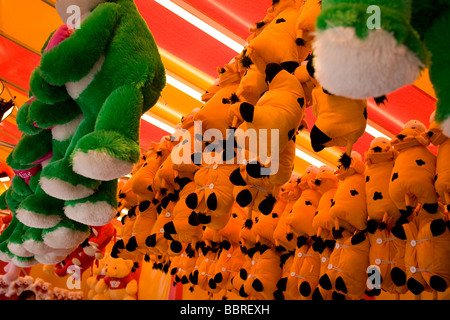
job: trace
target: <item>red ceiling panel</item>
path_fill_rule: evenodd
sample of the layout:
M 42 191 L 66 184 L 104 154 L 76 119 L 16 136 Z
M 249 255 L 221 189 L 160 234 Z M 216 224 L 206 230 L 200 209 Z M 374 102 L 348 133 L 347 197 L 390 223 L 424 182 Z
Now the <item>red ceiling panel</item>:
M 140 124 L 140 145 L 141 149 L 146 150 L 148 150 L 150 146 L 151 142 L 159 142 L 162 137 L 170 134 L 167 132 L 153 125 L 146 121 L 141 119 Z
M 185 2 L 189 4 L 210 18 L 220 23 L 224 27 L 228 29 L 245 40 L 248 36 L 250 32 L 247 30 L 257 22 L 263 19 L 266 14 L 267 10 L 272 4 L 272 0 L 259 0 L 256 2 L 252 1 L 232 0 L 223 1 L 221 0 L 186 0 Z
M 29 78 L 33 69 L 39 64 L 40 58 L 38 55 L 24 48 L 4 37 L 0 35 L 0 77 L 6 79 L 7 81 L 28 91 L 29 89 Z
M 429 119 L 431 114 L 435 108 L 435 99 L 416 87 L 411 85 L 408 85 L 388 95 L 387 96 L 388 102 L 383 106 L 376 106 L 373 100 L 369 101 L 368 114 L 370 119 L 390 132 L 395 135 L 401 131 L 404 125 L 410 120 L 420 120 L 425 126 L 429 126 Z
M 159 4 L 153 1 L 141 0 L 135 0 L 136 4 L 141 14 L 147 23 L 159 47 L 175 55 L 186 62 L 215 78 L 217 77 L 217 67 L 221 67 L 238 54 L 222 44 L 204 32 L 183 19 L 174 14 Z

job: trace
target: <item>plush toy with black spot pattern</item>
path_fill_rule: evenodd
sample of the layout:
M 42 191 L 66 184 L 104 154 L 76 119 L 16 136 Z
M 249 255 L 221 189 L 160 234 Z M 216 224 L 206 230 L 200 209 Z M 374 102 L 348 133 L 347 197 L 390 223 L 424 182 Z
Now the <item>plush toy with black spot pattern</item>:
M 330 217 L 334 224 L 333 232 L 334 238 L 339 238 L 340 233 L 343 229 L 347 230 L 352 234 L 356 231 L 361 231 L 366 229 L 367 225 L 367 208 L 365 188 L 365 165 L 360 154 L 354 151 L 351 153 L 352 159 L 351 164 L 349 168 L 340 167 L 336 173 L 337 177 L 340 181 L 336 192 L 333 198 L 333 204 L 330 209 Z
M 299 55 L 299 60 L 302 61 L 305 59 L 312 50 L 312 44 L 313 42 L 316 23 L 317 16 L 321 13 L 321 0 L 302 0 L 303 4 L 301 5 L 296 27 L 297 29 L 296 44 L 298 45 Z
M 450 212 L 450 169 L 448 165 L 448 157 L 450 154 L 450 138 L 444 134 L 439 124 L 435 121 L 434 117 L 435 113 L 430 116 L 430 125 L 428 129 L 427 134 L 430 138 L 431 143 L 438 148 L 436 163 L 435 190 L 438 194 L 440 199 L 446 206 L 447 212 Z
M 269 90 L 264 93 L 255 105 L 246 102 L 236 103 L 231 106 L 231 110 L 242 124 L 238 128 L 235 135 L 238 146 L 245 141 L 245 132 L 251 128 L 256 130 L 256 136 L 258 137 L 259 129 L 267 129 L 267 140 L 266 147 L 269 156 L 275 146 L 278 146 L 278 152 L 282 152 L 290 140 L 293 139 L 304 118 L 305 102 L 303 89 L 300 83 L 296 77 L 285 70 L 279 64 L 271 63 L 264 69 L 266 80 L 269 85 Z M 279 136 L 273 142 L 271 138 L 274 129 L 278 129 Z
M 419 203 L 429 213 L 437 213 L 438 201 L 434 184 L 436 169 L 436 157 L 427 147 L 431 141 L 426 133 L 426 127 L 420 122 L 416 120 L 412 120 L 405 124 L 404 128 L 395 138 L 391 140 L 391 144 L 398 153 L 392 173 L 389 188 L 390 197 L 405 218 L 411 215 Z
M 281 64 L 284 68 L 290 72 L 294 72 L 295 68 L 299 65 L 299 61 L 303 61 L 309 53 L 306 53 L 305 57 L 299 57 L 299 51 L 300 51 L 296 42 L 297 32 L 297 22 L 300 14 L 298 5 L 295 0 L 281 0 L 273 3 L 272 8 L 274 18 L 264 29 L 260 34 L 252 39 L 247 45 L 245 54 L 256 66 L 263 73 L 269 63 L 274 63 Z M 276 47 L 272 43 L 277 43 Z M 307 50 L 301 50 L 302 53 Z
M 367 286 L 366 282 L 367 278 L 367 269 L 369 265 L 369 241 L 364 232 L 356 231 L 354 234 L 347 237 L 344 236 L 345 241 L 341 242 L 340 239 L 337 240 L 335 249 L 333 251 L 332 256 L 340 250 L 338 261 L 333 261 L 332 257 L 330 259 L 331 268 L 336 272 L 334 276 L 335 280 L 332 298 L 336 300 L 344 298 L 347 300 L 359 300 L 363 299 L 365 290 Z
M 221 229 L 227 224 L 231 214 L 231 209 L 234 202 L 234 196 L 233 194 L 234 186 L 230 179 L 233 171 L 239 168 L 239 165 L 233 164 L 222 163 L 222 155 L 224 151 L 220 152 L 203 153 L 203 157 L 210 157 L 209 163 L 204 163 L 209 160 L 204 161 L 201 167 L 195 174 L 195 190 L 185 198 L 185 202 L 188 208 L 195 211 L 195 215 L 191 217 L 194 222 L 196 218 L 199 224 L 205 224 L 210 228 L 217 231 Z M 214 157 L 220 157 L 216 160 Z
M 300 178 L 299 174 L 293 173 L 288 183 L 282 186 L 274 208 L 272 214 L 276 213 L 276 214 L 281 216 L 277 225 L 273 233 L 275 244 L 282 252 L 287 251 L 292 251 L 296 249 L 296 244 L 297 238 L 290 228 L 288 221 L 292 208 L 298 200 L 302 193 L 301 188 L 299 184 Z M 280 210 L 276 210 L 281 204 Z
M 217 262 L 215 268 L 213 280 L 217 286 L 228 291 L 233 291 L 233 286 L 231 280 L 236 276 L 238 276 L 240 270 L 244 263 L 244 255 L 240 247 L 239 240 L 239 233 L 244 223 L 243 209 L 236 205 L 234 205 L 232 211 L 232 215 L 226 226 L 218 232 L 219 244 L 221 251 Z
M 429 291 L 444 292 L 450 286 L 450 257 L 449 253 L 450 231 L 448 227 L 448 216 L 443 205 L 439 205 L 437 213 L 429 213 L 423 208 L 418 211 L 417 215 L 411 216 L 409 222 L 400 225 L 396 235 L 406 237 L 405 260 L 407 281 L 406 282 L 408 288 L 414 295 L 418 295 L 424 291 Z
M 233 116 L 229 111 L 230 106 L 233 101 L 230 101 L 232 95 L 235 94 L 241 81 L 241 74 L 236 62 L 233 62 L 217 68 L 219 89 L 203 106 L 193 117 L 193 121 L 201 121 L 202 127 L 201 135 L 211 128 L 220 131 L 225 140 L 227 137 L 227 129 L 232 128 Z M 225 141 L 222 142 L 216 141 L 216 144 L 221 144 L 224 149 L 225 147 Z
M 252 266 L 248 274 L 247 279 L 244 283 L 243 288 L 246 294 L 256 299 L 269 300 L 275 300 L 274 294 L 277 290 L 277 282 L 280 280 L 282 273 L 280 266 L 280 253 L 276 251 L 276 250 L 265 245 L 261 245 L 252 257 Z
M 311 165 L 306 169 L 299 182 L 299 186 L 301 190 L 301 196 L 295 203 L 290 212 L 287 219 L 287 223 L 295 236 L 302 236 L 311 237 L 315 235 L 316 233 L 312 226 L 312 222 L 320 200 L 321 195 L 316 184 L 315 185 L 316 176 L 319 170 L 316 166 Z
M 336 96 L 326 92 L 323 87 L 318 85 L 312 91 L 312 99 L 313 113 L 316 118 L 314 125 L 310 133 L 312 149 L 316 152 L 322 151 L 324 148 L 334 146 L 347 148 L 339 161 L 346 169 L 350 166 L 351 158 L 351 154 L 353 146 L 364 133 L 367 122 L 367 100 L 355 100 L 340 96 Z
M 320 254 L 320 276 L 324 275 L 328 269 L 329 260 L 336 241 L 332 235 L 333 225 L 330 215 L 330 209 L 334 201 L 333 199 L 339 185 L 339 181 L 332 168 L 327 166 L 321 166 L 314 182 L 317 185 L 321 195 L 319 203 L 317 207 L 317 212 L 312 220 L 313 227 L 316 232 L 315 236 L 313 238 L 314 241 L 312 245 L 313 249 Z M 318 286 L 313 290 L 312 299 L 328 299 L 331 295 L 331 291 L 326 291 L 319 286 Z M 314 284 L 303 286 L 308 286 L 312 289 Z
M 397 156 L 397 151 L 392 148 L 389 139 L 380 137 L 372 140 L 369 150 L 365 154 L 365 165 L 367 210 L 369 219 L 367 223 L 368 236 L 370 244 L 369 258 L 370 264 L 377 267 L 381 277 L 381 287 L 369 290 L 365 293 L 370 296 L 379 295 L 382 290 L 392 293 L 399 294 L 405 293 L 408 288 L 404 285 L 396 286 L 391 277 L 391 270 L 397 266 L 397 261 L 403 263 L 402 269 L 404 269 L 404 265 L 402 253 L 404 253 L 404 243 L 402 246 L 402 240 L 398 239 L 392 235 L 391 230 L 401 215 L 397 207 L 392 201 L 389 194 L 389 185 L 395 160 Z

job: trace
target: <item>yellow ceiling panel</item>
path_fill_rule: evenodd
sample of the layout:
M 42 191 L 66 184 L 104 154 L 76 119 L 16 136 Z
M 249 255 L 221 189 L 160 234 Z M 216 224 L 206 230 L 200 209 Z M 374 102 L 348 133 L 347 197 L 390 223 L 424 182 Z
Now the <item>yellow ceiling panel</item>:
M 41 0 L 0 0 L 0 30 L 11 37 L 18 40 L 27 47 L 38 53 L 47 39 L 49 34 L 55 30 L 62 22 L 56 11 L 53 7 Z

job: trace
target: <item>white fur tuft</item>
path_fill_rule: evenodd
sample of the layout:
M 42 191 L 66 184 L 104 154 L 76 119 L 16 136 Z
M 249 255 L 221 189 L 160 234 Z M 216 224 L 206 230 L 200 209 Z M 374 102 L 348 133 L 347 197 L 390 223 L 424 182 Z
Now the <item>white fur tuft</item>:
M 33 259 L 19 260 L 15 255 L 11 260 L 12 263 L 17 266 L 22 268 L 26 268 L 31 267 L 38 264 L 40 263 L 37 260 Z
M 57 179 L 49 179 L 41 176 L 40 180 L 40 184 L 43 190 L 49 195 L 58 199 L 67 200 L 75 200 L 84 198 L 90 196 L 91 196 L 95 191 L 82 185 L 75 186 L 67 182 Z
M 28 251 L 22 244 L 13 243 L 9 242 L 7 245 L 8 248 L 11 253 L 18 256 L 23 257 L 31 257 L 34 255 Z
M 45 244 L 52 248 L 59 249 L 70 249 L 75 247 L 83 242 L 88 236 L 85 232 L 74 230 L 64 227 L 60 227 L 43 235 L 43 239 Z
M 58 215 L 45 215 L 29 211 L 22 208 L 18 208 L 16 212 L 17 219 L 25 225 L 35 228 L 43 229 L 47 228 L 51 228 L 57 225 L 61 221 L 62 217 Z
M 80 115 L 73 120 L 65 124 L 61 125 L 57 125 L 52 128 L 51 131 L 53 139 L 57 140 L 58 141 L 63 141 L 68 139 L 71 138 L 78 128 L 79 125 L 83 119 L 83 115 Z
M 79 203 L 73 206 L 68 206 L 64 207 L 64 211 L 66 216 L 70 219 L 86 225 L 93 226 L 102 226 L 108 223 L 114 218 L 117 213 L 115 208 L 103 200 L 95 203 L 89 202 Z
M 339 27 L 316 32 L 315 39 L 313 44 L 315 77 L 324 88 L 334 94 L 355 99 L 365 99 L 371 97 L 380 97 L 414 82 L 418 77 L 424 65 L 414 52 L 410 51 L 405 45 L 399 45 L 392 34 L 382 29 L 370 31 L 368 37 L 362 40 L 356 36 L 354 28 L 348 27 Z
M 48 246 L 43 242 L 41 241 L 37 241 L 30 239 L 23 242 L 23 245 L 27 250 L 35 255 L 42 255 L 50 253 L 53 253 L 59 255 L 63 255 L 67 253 L 67 249 L 58 249 L 52 248 Z
M 448 118 L 441 123 L 440 126 L 442 130 L 444 135 L 448 137 L 450 137 L 450 117 Z
M 39 255 L 35 255 L 35 259 L 41 264 L 48 265 L 53 265 L 58 263 L 65 259 L 65 258 L 70 252 L 67 253 L 62 255 L 60 255 L 55 253 L 51 253 Z
M 112 180 L 129 174 L 132 171 L 134 164 L 114 158 L 104 152 L 98 152 L 90 149 L 87 153 L 81 152 L 80 151 L 76 152 L 73 158 L 73 171 L 79 174 L 92 179 L 106 181 Z

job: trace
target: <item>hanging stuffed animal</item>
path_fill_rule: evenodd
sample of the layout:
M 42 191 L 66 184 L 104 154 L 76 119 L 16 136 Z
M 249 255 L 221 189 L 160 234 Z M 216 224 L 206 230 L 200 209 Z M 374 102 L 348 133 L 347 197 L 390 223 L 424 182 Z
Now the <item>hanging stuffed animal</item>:
M 346 240 L 342 242 L 337 240 L 336 246 L 330 258 L 330 262 L 329 269 L 332 269 L 337 272 L 334 274 L 335 280 L 334 286 L 335 291 L 332 296 L 335 299 L 344 298 L 350 300 L 361 300 L 367 287 L 366 281 L 367 279 L 367 269 L 369 265 L 369 241 L 364 232 L 356 231 L 353 235 L 346 237 L 342 237 Z M 338 260 L 334 261 L 332 256 L 340 251 Z
M 261 245 L 259 249 L 254 254 L 252 258 L 252 266 L 244 283 L 243 288 L 246 294 L 256 299 L 271 300 L 275 300 L 274 294 L 277 290 L 276 286 L 281 277 L 282 273 L 280 266 L 280 253 L 266 245 Z
M 410 216 L 410 221 L 401 225 L 401 229 L 396 232 L 403 234 L 406 240 L 405 256 L 406 278 L 406 283 L 408 288 L 414 295 L 418 295 L 424 291 L 430 291 L 443 292 L 450 286 L 450 276 L 449 269 L 450 262 L 448 250 L 449 251 L 450 232 L 445 222 L 449 220 L 444 213 L 444 207 L 440 205 L 437 213 L 430 213 L 422 208 L 418 211 L 417 215 Z
M 82 9 L 83 21 L 80 28 L 75 30 L 71 36 L 56 47 L 45 53 L 42 57 L 37 78 L 55 86 L 65 87 L 68 94 L 77 101 L 83 111 L 84 119 L 67 154 L 72 160 L 74 171 L 88 178 L 96 180 L 111 180 L 129 173 L 139 158 L 140 153 L 137 141 L 139 133 L 139 120 L 141 115 L 155 104 L 165 83 L 164 70 L 157 48 L 152 36 L 133 1 L 106 3 L 102 1 L 78 1 L 78 5 Z M 58 183 L 66 186 L 62 181 L 76 186 L 76 177 L 66 157 L 59 168 L 55 165 L 48 168 L 46 178 L 54 180 L 59 178 L 63 169 L 69 176 L 64 180 L 60 179 Z M 133 28 L 133 46 L 121 41 L 114 41 L 121 38 L 120 29 Z M 68 17 L 67 6 L 72 3 L 61 0 L 55 6 L 63 21 Z M 134 58 L 117 68 L 116 53 L 120 51 L 119 55 Z M 86 103 L 93 91 L 97 97 L 101 91 L 102 96 L 95 105 Z M 69 57 L 83 56 L 88 53 L 82 64 Z M 114 100 L 117 95 L 128 97 L 126 102 Z M 93 187 L 85 177 L 83 181 L 88 189 Z M 130 69 L 141 70 L 136 73 L 130 73 Z M 121 112 L 121 108 L 128 110 L 127 115 Z M 113 137 L 115 143 L 105 142 Z M 129 112 L 132 104 L 135 112 Z M 114 81 L 115 76 L 122 81 Z M 122 77 L 123 72 L 129 76 Z M 123 144 L 128 146 L 124 151 Z M 122 148 L 117 144 L 121 141 Z M 94 42 L 96 48 L 91 48 Z M 133 54 L 126 54 L 127 50 Z M 77 198 L 81 198 L 81 192 Z
M 438 147 L 438 151 L 436 161 L 436 167 L 435 188 L 439 196 L 441 201 L 446 205 L 447 212 L 450 212 L 450 170 L 447 162 L 450 151 L 450 139 L 442 131 L 439 125 L 434 119 L 434 111 L 430 118 L 430 125 L 428 129 L 427 134 L 430 138 L 432 144 Z
M 357 99 L 377 98 L 388 94 L 415 81 L 425 67 L 429 68 L 430 79 L 437 94 L 436 120 L 441 126 L 445 135 L 450 136 L 449 99 L 445 89 L 448 82 L 447 48 L 443 36 L 450 28 L 449 16 L 450 6 L 446 1 L 407 0 L 392 2 L 363 0 L 356 3 L 348 0 L 323 0 L 322 10 L 317 19 L 315 39 L 313 44 L 314 62 L 318 81 L 331 93 Z M 386 74 L 396 75 L 387 79 Z
M 313 237 L 316 233 L 313 228 L 312 223 L 314 216 L 317 211 L 317 207 L 319 203 L 321 195 L 316 184 L 315 185 L 316 176 L 319 170 L 316 166 L 311 165 L 306 169 L 304 174 L 300 179 L 299 186 L 301 190 L 301 196 L 295 203 L 290 212 L 287 219 L 287 223 L 291 231 L 297 236 Z
M 436 192 L 434 188 L 434 182 L 436 170 L 436 157 L 427 147 L 430 142 L 426 132 L 426 128 L 421 122 L 414 120 L 410 120 L 404 127 L 404 128 L 391 142 L 395 150 L 399 151 L 392 173 L 389 188 L 389 192 L 392 200 L 396 205 L 404 217 L 409 216 L 416 208 L 419 203 L 424 209 L 430 213 L 437 213 L 438 204 Z
M 350 165 L 351 160 L 350 158 L 353 146 L 362 135 L 364 134 L 367 122 L 367 101 L 350 99 L 345 97 L 333 95 L 327 92 L 320 86 L 316 86 L 312 91 L 313 114 L 317 118 L 310 133 L 312 149 L 317 153 L 327 147 L 337 146 L 346 148 L 345 152 L 339 161 L 347 169 Z
M 358 152 L 353 151 L 351 164 L 348 170 L 342 166 L 336 173 L 337 177 L 340 181 L 336 192 L 333 198 L 333 202 L 329 212 L 331 220 L 334 222 L 333 235 L 337 239 L 342 229 L 346 229 L 352 234 L 356 231 L 362 231 L 366 229 L 367 225 L 367 209 L 365 187 L 365 166 L 361 156 Z
M 252 39 L 246 47 L 245 55 L 263 74 L 268 63 L 275 63 L 280 64 L 289 72 L 294 72 L 295 68 L 299 66 L 299 61 L 303 61 L 307 57 L 308 53 L 303 57 L 299 57 L 299 52 L 296 41 L 297 33 L 297 23 L 299 15 L 299 9 L 295 0 L 282 0 L 274 3 L 272 7 L 274 18 L 264 29 L 260 34 Z M 276 47 L 273 43 L 277 43 Z
M 226 226 L 218 232 L 220 252 L 217 263 L 215 265 L 214 275 L 213 280 L 217 287 L 230 291 L 232 290 L 231 279 L 236 276 L 243 265 L 244 261 L 244 255 L 239 246 L 239 233 L 242 226 L 244 224 L 243 209 L 236 205 L 234 205 L 232 209 L 232 214 Z
M 396 261 L 403 261 L 404 256 L 399 256 L 404 250 L 404 245 L 401 245 L 402 240 L 398 239 L 392 235 L 391 230 L 395 225 L 400 216 L 400 212 L 396 206 L 392 201 L 389 194 L 389 184 L 397 153 L 392 147 L 389 139 L 380 137 L 372 140 L 369 150 L 365 153 L 366 172 L 365 170 L 366 181 L 365 185 L 366 189 L 367 210 L 369 219 L 367 223 L 368 236 L 370 244 L 369 259 L 370 265 L 377 266 L 381 277 L 381 286 L 372 290 L 367 292 L 368 295 L 378 295 L 381 289 L 388 292 L 399 294 L 407 292 L 406 286 L 395 286 L 391 277 L 391 270 L 396 267 Z
M 275 242 L 276 247 L 284 253 L 284 251 L 293 251 L 296 249 L 297 237 L 293 232 L 288 222 L 294 206 L 301 196 L 302 192 L 300 184 L 300 176 L 293 172 L 289 181 L 281 187 L 279 195 L 272 214 L 275 213 L 281 215 L 278 223 L 273 233 L 273 237 Z M 279 206 L 279 204 L 283 206 L 280 210 L 276 210 Z
M 328 269 L 330 256 L 335 246 L 336 241 L 332 235 L 333 225 L 330 215 L 330 209 L 333 203 L 333 199 L 337 190 L 339 183 L 339 181 L 332 168 L 327 166 L 321 166 L 314 182 L 321 193 L 321 197 L 317 208 L 317 212 L 312 220 L 313 227 L 316 232 L 312 246 L 314 250 L 320 254 L 320 276 L 324 275 Z M 309 289 L 313 290 L 312 299 L 328 299 L 331 294 L 326 292 L 321 288 L 313 283 L 303 284 L 306 288 L 305 290 Z
M 304 0 L 300 8 L 300 12 L 297 21 L 297 26 L 296 44 L 298 45 L 299 55 L 299 60 L 301 61 L 305 60 L 305 59 L 312 50 L 312 44 L 314 37 L 315 28 L 317 16 L 321 13 L 321 0 Z

